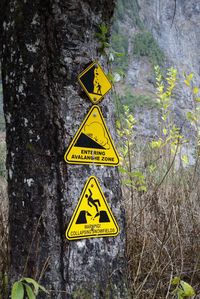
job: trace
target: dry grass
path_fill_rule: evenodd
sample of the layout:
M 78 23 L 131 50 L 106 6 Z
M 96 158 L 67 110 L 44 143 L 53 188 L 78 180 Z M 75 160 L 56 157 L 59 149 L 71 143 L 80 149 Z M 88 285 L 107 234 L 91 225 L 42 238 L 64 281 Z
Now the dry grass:
M 127 249 L 129 268 L 129 273 L 132 284 L 133 299 L 153 299 L 176 298 L 171 293 L 171 279 L 175 276 L 179 276 L 194 287 L 197 293 L 200 291 L 200 181 L 199 179 L 200 171 L 199 167 L 182 168 L 176 169 L 172 167 L 162 183 L 156 187 L 156 175 L 162 182 L 163 173 L 159 167 L 160 177 L 155 173 L 147 178 L 149 185 L 146 193 L 133 190 L 124 186 L 124 194 L 127 219 Z M 199 295 L 194 298 L 200 298 Z M 131 198 L 134 199 L 131 203 Z

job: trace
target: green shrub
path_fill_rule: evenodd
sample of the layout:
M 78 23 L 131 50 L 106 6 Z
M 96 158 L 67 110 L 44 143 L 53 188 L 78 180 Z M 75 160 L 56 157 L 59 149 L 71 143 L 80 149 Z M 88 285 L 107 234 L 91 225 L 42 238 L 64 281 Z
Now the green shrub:
M 119 33 L 115 33 L 113 34 L 111 39 L 111 43 L 113 50 L 124 55 L 119 56 L 115 62 L 115 68 L 120 67 L 120 69 L 124 71 L 127 69 L 128 65 L 128 36 L 125 35 L 120 32 Z
M 132 280 L 132 292 L 134 298 L 156 299 L 167 298 L 193 298 L 200 285 L 199 280 L 199 239 L 200 223 L 198 215 L 199 208 L 200 176 L 199 151 L 195 157 L 195 165 L 190 165 L 187 151 L 189 144 L 174 120 L 174 101 L 176 101 L 174 89 L 178 82 L 178 74 L 176 69 L 172 67 L 167 70 L 164 77 L 159 67 L 155 67 L 155 77 L 156 99 L 160 108 L 158 116 L 157 128 L 148 139 L 140 130 L 141 126 L 137 126 L 136 120 L 128 107 L 124 107 L 124 111 L 116 123 L 119 137 L 117 144 L 121 159 L 119 170 L 121 175 L 123 196 L 127 223 L 127 253 L 130 279 Z M 194 104 L 194 108 L 187 112 L 187 118 L 196 130 L 196 145 L 199 146 L 200 119 L 199 115 L 200 109 L 200 89 L 192 82 L 193 74 L 185 75 L 185 83 L 191 90 L 190 94 Z M 134 96 L 129 89 L 124 100 L 132 103 Z M 170 291 L 171 287 L 175 289 Z
M 124 56 L 118 57 L 117 62 L 113 63 L 115 68 L 119 68 L 124 71 L 126 71 L 128 64 L 129 55 L 128 51 L 129 43 L 129 37 L 127 34 L 126 29 L 124 29 L 124 26 L 121 26 L 121 23 L 126 23 L 127 21 L 127 17 L 130 18 L 130 22 L 131 26 L 134 25 L 140 29 L 140 30 L 144 30 L 144 26 L 139 17 L 139 9 L 138 5 L 137 0 L 118 0 L 117 3 L 114 19 L 112 31 L 111 41 L 111 45 L 114 51 L 124 54 L 122 55 Z
M 158 107 L 158 105 L 150 96 L 143 94 L 141 94 L 137 95 L 128 90 L 125 95 L 124 104 L 129 106 L 130 110 L 130 111 L 134 111 L 134 108 L 137 107 L 146 107 L 151 108 Z
M 117 111 L 121 114 L 125 113 L 124 112 L 124 106 L 128 106 L 129 108 L 130 113 L 134 113 L 135 112 L 135 108 L 140 107 L 145 107 L 150 109 L 153 108 L 159 108 L 159 104 L 154 100 L 154 98 L 148 95 L 142 94 L 134 94 L 133 91 L 130 90 L 130 88 L 127 88 L 126 92 L 125 90 L 125 95 L 121 96 L 118 96 L 118 103 L 117 107 L 119 111 Z
M 139 16 L 139 6 L 137 0 L 118 0 L 116 10 L 116 14 L 115 18 L 118 20 L 124 19 L 128 17 L 127 16 L 132 20 L 133 24 L 137 26 L 139 29 L 143 29 L 144 27 L 144 26 Z
M 150 32 L 144 31 L 135 35 L 133 42 L 133 53 L 138 57 L 145 56 L 149 58 L 150 62 L 154 65 L 162 65 L 164 60 L 164 55 L 162 51 L 157 44 L 153 36 Z

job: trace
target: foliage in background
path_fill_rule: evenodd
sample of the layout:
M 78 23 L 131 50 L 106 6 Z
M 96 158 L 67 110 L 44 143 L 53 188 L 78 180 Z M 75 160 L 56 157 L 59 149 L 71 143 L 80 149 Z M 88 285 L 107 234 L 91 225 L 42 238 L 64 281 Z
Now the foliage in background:
M 115 12 L 113 23 L 113 27 L 110 44 L 112 49 L 117 52 L 124 54 L 116 58 L 118 59 L 113 59 L 112 69 L 113 73 L 118 73 L 121 77 L 126 77 L 127 69 L 129 68 L 129 64 L 132 60 L 134 55 L 137 57 L 147 57 L 152 64 L 153 65 L 162 65 L 164 61 L 164 54 L 157 44 L 151 33 L 146 30 L 144 25 L 140 18 L 138 0 L 118 0 Z M 131 113 L 135 111 L 135 107 L 158 108 L 157 104 L 149 93 L 139 94 L 133 94 L 125 78 L 123 85 L 123 92 L 118 95 L 118 101 L 129 107 Z M 118 104 L 118 113 L 123 113 L 123 109 Z M 116 81 L 111 79 L 113 79 L 114 75 L 109 78 L 114 82 Z M 127 32 L 127 28 L 134 28 Z
M 132 281 L 132 297 L 138 299 L 191 298 L 195 294 L 192 285 L 196 290 L 200 289 L 200 273 L 199 269 L 200 259 L 200 219 L 199 215 L 200 173 L 199 160 L 197 151 L 195 165 L 188 165 L 188 156 L 182 153 L 182 148 L 186 146 L 187 142 L 181 131 L 177 126 L 174 120 L 173 108 L 175 99 L 173 92 L 177 82 L 177 71 L 173 68 L 169 68 L 164 76 L 159 67 L 155 68 L 157 102 L 160 110 L 159 135 L 146 139 L 139 137 L 136 133 L 137 123 L 128 106 L 124 108 L 124 112 L 119 114 L 117 124 L 119 138 L 118 148 L 121 158 L 121 164 L 119 168 L 123 185 L 123 194 L 127 223 L 127 252 L 129 260 L 129 274 Z M 199 101 L 199 89 L 192 84 L 192 77 L 186 77 L 188 85 L 191 89 L 191 96 L 194 101 L 194 109 L 190 111 L 187 117 L 198 133 L 200 129 L 197 116 Z M 171 277 L 178 276 L 180 281 L 173 291 L 174 282 Z M 198 146 L 199 138 L 196 133 L 196 141 Z
M 128 42 L 129 44 L 128 38 L 127 36 L 122 34 L 119 32 L 114 32 L 113 31 L 111 44 L 114 50 L 115 51 L 123 54 L 122 56 L 117 59 L 117 61 L 115 61 L 115 67 L 116 71 L 119 71 L 119 69 L 125 72 L 128 66 Z
M 146 168 L 146 174 L 148 170 L 153 174 L 153 168 L 156 175 L 156 169 L 164 173 L 174 164 L 176 156 L 179 154 L 182 146 L 186 141 L 180 130 L 176 125 L 173 119 L 173 104 L 174 100 L 172 94 L 176 84 L 177 78 L 177 70 L 171 67 L 167 71 L 166 77 L 164 79 L 160 69 L 157 65 L 155 68 L 156 86 L 157 102 L 160 108 L 160 120 L 159 125 L 160 131 L 160 135 L 157 139 L 156 137 L 147 144 L 148 151 L 156 153 L 160 159 L 163 159 L 162 169 L 159 169 L 157 166 L 149 164 L 150 169 Z M 119 143 L 119 150 L 123 159 L 123 165 L 125 166 L 120 169 L 124 176 L 129 176 L 122 182 L 125 182 L 126 186 L 131 186 L 135 189 L 141 191 L 147 191 L 144 179 L 144 175 L 137 169 L 134 173 L 131 172 L 133 161 L 137 152 L 136 148 L 137 146 L 134 141 L 134 128 L 136 121 L 132 114 L 129 107 L 133 107 L 137 104 L 131 101 L 134 97 L 134 95 L 129 97 L 128 106 L 123 106 L 124 110 L 122 118 L 117 121 L 118 134 L 120 138 Z M 135 188 L 135 184 L 133 184 L 133 178 L 136 173 L 142 184 L 142 190 Z M 188 158 L 185 154 L 180 157 L 184 163 L 188 162 Z M 166 84 L 163 83 L 165 79 Z
M 139 8 L 138 1 L 136 0 L 118 0 L 117 5 L 115 17 L 114 21 L 123 20 L 121 19 L 129 18 L 133 21 L 134 25 L 136 25 L 139 29 L 143 29 L 144 27 L 143 23 L 140 18 L 139 15 Z
M 146 191 L 147 190 L 144 176 L 138 169 L 134 171 L 133 166 L 134 154 L 135 156 L 134 149 L 133 135 L 135 124 L 136 126 L 136 121 L 132 114 L 130 114 L 128 106 L 124 106 L 124 118 L 121 122 L 119 119 L 116 123 L 118 135 L 120 138 L 120 142 L 118 146 L 121 155 L 121 160 L 122 162 L 120 168 L 119 166 L 119 171 L 123 174 L 122 177 L 122 181 L 123 185 L 129 186 L 132 190 L 142 191 Z
M 143 30 L 144 26 L 139 16 L 139 6 L 137 0 L 118 0 L 113 21 L 113 28 L 111 38 L 111 44 L 114 51 L 118 52 L 123 53 L 123 57 L 121 57 L 115 61 L 114 66 L 114 67 L 116 71 L 123 70 L 124 73 L 127 70 L 129 61 L 129 49 L 130 39 L 126 32 L 125 32 L 123 27 L 122 24 L 127 22 L 127 18 L 133 24 L 141 30 Z
M 173 116 L 173 106 L 174 100 L 172 94 L 177 82 L 177 70 L 172 67 L 167 70 L 166 78 L 164 78 L 159 67 L 155 66 L 156 85 L 157 95 L 157 100 L 160 106 L 161 110 L 161 120 L 159 125 L 160 131 L 160 137 L 156 140 L 151 141 L 151 147 L 154 149 L 159 149 L 166 148 L 164 152 L 168 154 L 169 160 L 171 156 L 173 160 L 179 153 L 182 145 L 188 141 L 184 137 L 181 133 L 181 129 L 177 127 L 174 121 Z M 189 161 L 186 155 L 181 157 L 183 162 Z M 164 84 L 164 80 L 166 81 L 166 85 Z
M 138 57 L 148 57 L 152 65 L 163 65 L 164 59 L 164 54 L 157 44 L 152 34 L 153 33 L 151 33 L 147 31 L 141 31 L 134 36 L 133 43 L 133 53 Z
M 96 37 L 98 41 L 99 45 L 99 49 L 100 53 L 106 57 L 107 57 L 107 59 L 108 63 L 114 61 L 117 56 L 118 58 L 124 56 L 124 53 L 119 52 L 114 50 L 109 42 L 109 33 L 108 26 L 105 24 L 103 23 L 99 26 L 98 31 L 96 34 Z M 113 81 L 112 75 L 110 73 L 111 81 Z
M 135 94 L 128 88 L 127 88 L 124 96 L 122 96 L 121 102 L 124 106 L 128 106 L 131 113 L 134 113 L 136 107 L 157 108 L 159 108 L 159 106 L 157 102 L 151 97 L 147 95 L 143 94 Z
M 118 100 L 118 106 L 121 102 L 125 107 L 117 107 L 120 111 L 117 126 L 119 137 L 118 148 L 121 158 L 121 164 L 119 168 L 123 184 L 123 194 L 127 220 L 127 248 L 129 271 L 129 275 L 132 281 L 132 291 L 134 299 L 153 299 L 176 298 L 180 299 L 194 296 L 194 290 L 191 285 L 195 285 L 195 289 L 200 290 L 200 243 L 199 239 L 200 233 L 200 225 L 199 202 L 200 186 L 199 182 L 200 172 L 198 158 L 199 154 L 200 118 L 200 100 L 198 87 L 192 83 L 193 74 L 185 75 L 185 83 L 190 89 L 194 108 L 187 113 L 187 118 L 194 128 L 196 133 L 196 163 L 193 167 L 188 165 L 188 157 L 179 153 L 186 141 L 179 128 L 175 124 L 173 118 L 173 91 L 175 87 L 177 74 L 174 68 L 169 69 L 167 76 L 163 76 L 159 68 L 155 68 L 156 75 L 157 103 L 145 95 L 135 95 L 127 88 L 125 95 Z M 147 56 L 153 65 L 162 65 L 164 56 L 150 33 L 145 30 L 138 13 L 138 5 L 136 0 L 120 0 L 117 15 L 118 20 L 125 17 L 128 11 L 128 17 L 132 18 L 141 31 L 135 37 L 132 45 L 135 56 Z M 118 22 L 116 21 L 112 38 L 112 47 L 108 42 L 108 32 L 105 24 L 101 25 L 97 34 L 100 52 L 108 57 L 109 61 L 115 53 L 123 53 L 125 56 L 119 55 L 115 67 L 119 73 L 127 69 L 129 58 L 128 59 L 129 39 L 121 30 Z M 135 133 L 137 123 L 133 114 L 135 106 L 144 107 L 160 107 L 160 135 L 149 140 L 139 139 Z M 12 296 L 16 296 L 17 299 L 24 298 L 25 291 L 30 298 L 36 298 L 38 289 L 37 283 L 25 278 L 15 283 Z M 7 286 L 7 275 L 0 270 L 0 289 Z M 174 165 L 179 155 L 183 164 Z M 0 166 L 6 160 L 0 156 Z M 173 278 L 176 274 L 178 278 L 178 282 Z M 175 285 L 175 291 L 170 289 Z
M 193 105 L 193 110 L 188 111 L 186 116 L 188 120 L 193 127 L 195 131 L 196 136 L 195 141 L 196 139 L 196 153 L 198 157 L 200 154 L 200 91 L 198 87 L 193 83 L 194 74 L 192 73 L 191 73 L 188 75 L 184 74 L 185 78 L 184 82 L 190 89 L 190 95 Z
M 98 31 L 96 34 L 96 36 L 99 42 L 99 50 L 102 55 L 106 55 L 107 53 L 106 54 L 106 49 L 110 47 L 109 40 L 109 35 L 108 26 L 105 24 L 103 23 L 99 26 Z

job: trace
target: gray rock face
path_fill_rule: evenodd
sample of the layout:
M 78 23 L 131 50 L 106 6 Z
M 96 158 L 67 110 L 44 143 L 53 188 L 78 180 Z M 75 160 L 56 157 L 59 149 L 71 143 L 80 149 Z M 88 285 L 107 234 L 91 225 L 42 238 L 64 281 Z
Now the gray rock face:
M 188 87 L 184 84 L 184 78 L 183 73 L 186 72 L 186 74 L 193 72 L 195 75 L 194 81 L 196 86 L 199 86 L 200 78 L 200 1 L 196 0 L 187 1 L 187 0 L 132 0 L 134 2 L 138 4 L 138 11 L 139 17 L 144 25 L 143 30 L 147 30 L 151 32 L 160 49 L 162 50 L 165 56 L 165 68 L 172 66 L 178 69 L 178 80 L 175 92 L 175 101 L 174 110 L 176 123 L 179 127 L 183 128 L 183 132 L 186 137 L 191 139 L 192 144 L 194 132 L 190 125 L 186 119 L 186 112 L 193 108 L 191 97 L 191 92 Z M 124 22 L 126 29 L 122 27 L 123 33 L 128 32 L 129 38 L 129 61 L 125 85 L 130 87 L 133 94 L 142 94 L 149 95 L 152 99 L 156 98 L 154 82 L 155 81 L 151 65 L 147 57 L 136 57 L 133 55 L 134 37 L 141 30 L 130 18 Z M 143 136 L 151 136 L 157 134 L 155 129 L 158 125 L 158 114 L 155 108 L 150 109 L 143 107 L 142 109 L 135 108 L 135 116 L 139 122 L 137 131 Z M 148 122 L 151 118 L 151 123 Z
M 192 71 L 199 75 L 200 49 L 199 44 L 200 46 L 200 3 L 196 0 L 189 1 L 181 0 L 173 1 L 155 0 L 151 1 L 143 0 L 138 1 L 140 8 L 140 16 L 146 26 L 153 34 L 160 47 L 165 53 L 169 61 L 181 71 Z
M 176 99 L 175 112 L 178 125 L 186 127 L 185 134 L 190 135 L 190 130 L 188 133 L 189 126 L 185 121 L 185 117 L 187 110 L 192 108 L 189 88 L 183 84 L 183 74 L 185 71 L 188 75 L 191 71 L 195 73 L 195 82 L 198 86 L 200 70 L 199 68 L 200 62 L 200 26 L 199 28 L 200 20 L 200 2 L 195 0 L 189 1 L 181 0 L 173 1 L 155 0 L 151 1 L 143 0 L 138 1 L 140 8 L 140 16 L 146 26 L 152 33 L 159 46 L 165 54 L 167 60 L 166 65 L 173 66 L 178 69 L 180 82 L 178 84 L 176 91 Z

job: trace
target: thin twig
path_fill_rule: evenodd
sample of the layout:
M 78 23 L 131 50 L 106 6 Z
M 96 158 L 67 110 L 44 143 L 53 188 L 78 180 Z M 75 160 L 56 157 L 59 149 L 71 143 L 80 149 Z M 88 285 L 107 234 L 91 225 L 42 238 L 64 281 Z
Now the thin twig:
M 39 284 L 43 276 L 49 265 L 50 259 L 50 255 L 46 260 L 40 274 L 38 281 Z
M 179 244 L 180 254 L 181 260 L 181 264 L 180 275 L 178 276 L 180 276 L 183 270 L 183 250 L 181 240 L 180 233 L 177 220 L 176 215 L 176 213 L 174 205 L 173 206 L 173 210 L 175 223 L 178 237 Z
M 28 262 L 30 255 L 34 239 L 35 239 L 36 235 L 39 225 L 42 215 L 41 215 L 38 220 L 33 236 L 31 242 L 28 253 L 25 264 L 22 276 L 24 277 L 25 273 L 27 269 Z
M 143 256 L 146 243 L 146 236 L 144 236 L 142 250 L 141 251 L 138 265 L 137 270 L 134 281 L 134 286 L 136 284 L 137 278 L 138 278 L 141 267 L 142 259 Z

